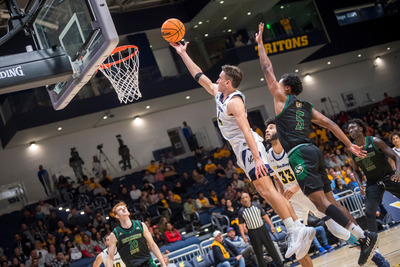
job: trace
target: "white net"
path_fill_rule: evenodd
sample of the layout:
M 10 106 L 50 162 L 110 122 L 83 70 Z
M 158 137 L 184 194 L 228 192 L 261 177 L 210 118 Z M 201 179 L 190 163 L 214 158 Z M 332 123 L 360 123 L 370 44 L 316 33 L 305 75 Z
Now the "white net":
M 107 59 L 101 66 L 99 69 L 108 79 L 111 83 L 113 87 L 116 91 L 119 99 L 121 103 L 131 102 L 138 99 L 142 97 L 139 87 L 138 72 L 139 74 L 139 52 L 137 46 L 128 46 L 124 49 L 126 47 L 117 48 L 115 53 L 110 55 Z

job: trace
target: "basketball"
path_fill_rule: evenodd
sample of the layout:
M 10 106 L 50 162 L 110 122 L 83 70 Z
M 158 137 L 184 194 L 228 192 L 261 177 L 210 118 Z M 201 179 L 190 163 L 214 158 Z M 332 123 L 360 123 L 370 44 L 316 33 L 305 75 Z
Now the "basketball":
M 185 28 L 183 24 L 180 20 L 173 18 L 166 20 L 163 24 L 161 28 L 161 33 L 163 38 L 168 42 L 179 42 L 184 37 L 185 33 Z

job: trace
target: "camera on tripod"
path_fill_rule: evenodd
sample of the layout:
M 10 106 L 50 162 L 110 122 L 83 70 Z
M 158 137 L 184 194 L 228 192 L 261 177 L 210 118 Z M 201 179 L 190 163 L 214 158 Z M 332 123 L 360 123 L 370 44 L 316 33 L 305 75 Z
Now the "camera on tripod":
M 121 139 L 121 134 L 119 134 L 117 135 L 116 136 L 117 139 Z
M 103 148 L 103 144 L 99 144 L 98 146 L 97 144 L 97 149 L 100 150 Z

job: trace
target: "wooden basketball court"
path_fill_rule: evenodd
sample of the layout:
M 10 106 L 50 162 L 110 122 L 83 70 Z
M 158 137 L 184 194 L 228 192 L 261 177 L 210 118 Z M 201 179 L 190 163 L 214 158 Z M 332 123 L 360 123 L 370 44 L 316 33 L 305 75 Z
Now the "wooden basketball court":
M 359 250 L 354 248 L 349 248 L 349 246 L 345 246 L 331 252 L 318 257 L 312 260 L 315 267 L 353 267 L 358 266 Z M 379 233 L 379 250 L 382 255 L 387 259 L 392 267 L 400 267 L 400 226 L 398 225 L 387 230 L 383 232 Z M 371 262 L 369 262 L 363 266 L 370 267 L 377 266 Z

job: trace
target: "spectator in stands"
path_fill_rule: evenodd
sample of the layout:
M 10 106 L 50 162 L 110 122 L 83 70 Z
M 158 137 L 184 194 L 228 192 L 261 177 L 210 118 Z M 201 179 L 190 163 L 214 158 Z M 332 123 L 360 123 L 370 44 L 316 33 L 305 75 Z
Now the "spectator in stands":
M 163 233 L 160 233 L 158 226 L 159 225 L 155 225 L 151 228 L 153 228 L 153 239 L 156 244 L 160 247 L 166 245 L 167 243 L 167 241 Z
M 331 168 L 330 175 L 331 175 L 333 179 L 332 178 L 331 186 L 333 190 L 336 188 L 336 180 L 339 180 L 337 179 L 341 180 L 342 184 L 345 184 L 343 179 L 339 177 L 337 173 L 332 169 Z
M 161 189 L 160 192 L 164 194 L 165 197 L 168 196 L 168 192 L 169 190 L 168 185 L 164 183 L 164 184 L 161 185 Z
M 160 201 L 160 200 L 157 193 L 156 192 L 155 188 L 152 188 L 149 195 L 149 199 L 150 205 L 152 205 Z
M 75 207 L 74 206 L 71 210 L 71 213 L 68 215 L 67 220 L 67 226 L 72 229 L 73 228 L 77 226 L 81 226 L 80 218 L 78 218 L 77 208 Z
M 144 173 L 143 181 L 147 180 L 148 181 L 151 183 L 154 183 L 155 181 L 154 175 L 151 174 L 149 170 L 145 170 L 145 175 Z
M 208 209 L 214 207 L 214 205 L 211 205 L 208 199 L 209 198 L 204 197 L 204 194 L 201 192 L 198 193 L 198 198 L 196 200 L 197 205 L 202 209 Z
M 154 185 L 147 180 L 144 180 L 143 182 L 143 186 L 142 191 L 146 191 L 150 192 L 152 188 L 153 189 L 155 188 Z
M 196 165 L 196 166 L 195 170 L 200 174 L 205 175 L 205 171 L 203 167 L 201 162 L 197 162 Z
M 30 267 L 32 266 L 39 267 L 38 259 L 36 251 L 34 249 L 30 252 L 30 256 L 25 263 L 26 266 Z
M 51 266 L 51 262 L 56 258 L 57 253 L 55 245 L 51 244 L 49 246 L 49 251 L 45 258 L 45 263 L 47 267 L 50 267 Z
M 95 215 L 95 219 L 93 221 L 93 227 L 94 227 L 99 231 L 104 228 L 105 228 L 105 224 L 106 220 L 105 219 L 101 214 L 102 213 L 98 212 Z
M 37 258 L 39 262 L 39 267 L 44 267 L 45 265 L 46 255 L 47 257 L 48 251 L 44 249 L 43 249 L 40 241 L 35 241 L 34 246 L 35 249 L 34 250 L 36 253 Z
M 165 161 L 167 165 L 171 165 L 176 167 L 178 163 L 178 159 L 174 156 L 172 152 L 169 152 L 166 160 Z
M 168 190 L 168 200 L 174 202 L 181 204 L 182 203 L 182 199 L 181 198 L 178 194 L 173 194 L 175 193 L 171 190 Z
M 155 182 L 163 182 L 164 180 L 164 176 L 160 169 L 161 168 L 156 168 L 154 176 L 155 178 Z
M 94 186 L 93 193 L 94 196 L 103 196 L 107 194 L 107 192 L 105 188 L 103 187 L 102 186 L 99 182 L 94 182 Z
M 126 187 L 123 187 L 121 190 L 120 195 L 119 193 L 118 199 L 126 203 L 129 203 L 131 200 L 131 198 Z
M 92 191 L 92 190 L 89 184 L 88 184 L 83 181 L 81 181 L 79 186 L 78 188 L 78 192 L 81 194 L 87 194 Z
M 165 166 L 164 161 L 159 161 L 159 163 L 158 167 L 163 174 L 165 170 Z
M 166 224 L 166 229 L 165 233 L 164 233 L 168 242 L 171 243 L 182 240 L 181 239 L 181 236 L 177 229 L 173 227 L 173 225 L 169 222 L 167 223 Z
M 96 237 L 92 238 L 97 244 L 97 246 L 101 249 L 99 250 L 103 250 L 107 248 L 106 244 L 105 243 L 105 239 L 104 239 L 102 234 L 100 233 L 102 232 L 96 231 L 95 236 Z
M 349 190 L 348 186 L 345 184 L 344 184 L 342 179 L 335 179 L 335 189 L 333 191 L 334 194 L 338 194 L 342 192 L 347 191 Z
M 101 251 L 100 249 L 97 245 L 95 241 L 91 240 L 87 234 L 84 234 L 83 237 L 83 241 L 81 245 L 80 244 L 80 249 L 82 253 L 83 256 L 88 258 L 92 257 L 96 257 L 97 254 L 102 252 Z
M 222 156 L 220 152 L 221 151 L 221 147 L 220 149 L 219 147 L 215 149 L 213 156 L 214 159 L 218 159 L 218 160 L 222 158 Z
M 330 160 L 328 162 L 327 166 L 330 167 L 335 168 L 333 167 L 338 166 L 340 169 L 344 164 L 335 154 L 331 154 L 330 156 Z
M 34 225 L 36 223 L 36 219 L 34 215 L 27 209 L 25 209 L 24 208 L 22 217 L 21 222 L 25 224 L 29 227 Z
M 109 187 L 112 183 L 113 182 L 113 178 L 109 175 L 105 169 L 103 169 L 101 174 L 100 184 L 105 188 Z
M 68 197 L 66 195 L 68 191 L 71 187 L 71 185 L 66 178 L 62 175 L 59 176 L 58 184 L 58 188 L 60 193 L 64 200 L 68 199 Z
M 231 152 L 228 147 L 227 143 L 224 143 L 224 144 L 221 149 L 220 151 L 220 155 L 221 153 L 222 158 L 226 158 L 230 157 L 231 153 Z
M 186 192 L 191 186 L 192 186 L 194 182 L 192 178 L 191 178 L 187 172 L 183 172 L 182 177 L 182 186 Z
M 215 172 L 217 168 L 217 166 L 212 162 L 211 158 L 208 158 L 207 163 L 204 167 L 205 172 L 209 174 L 215 173 Z
M 74 239 L 73 241 L 76 246 L 80 246 L 82 243 L 82 236 L 80 231 L 78 227 L 76 227 L 73 229 L 73 233 Z M 84 233 L 84 231 L 81 232 Z
M 68 255 L 64 256 L 65 255 L 61 252 L 58 252 L 56 257 L 51 263 L 51 267 L 69 267 L 70 265 L 69 261 L 69 257 Z
M 23 253 L 19 247 L 15 247 L 14 250 L 14 257 L 16 257 L 18 259 L 19 263 L 25 264 L 26 260 L 28 259 L 26 255 Z
M 206 183 L 206 179 L 205 179 L 204 175 L 203 175 L 199 173 L 195 170 L 193 170 L 192 174 L 192 178 L 196 183 L 200 184 L 204 184 Z
M 217 168 L 215 172 L 217 178 L 227 178 L 227 174 L 226 176 L 225 170 L 221 164 L 217 164 Z
M 212 248 L 214 258 L 214 262 L 217 267 L 227 267 L 234 266 L 245 267 L 245 262 L 243 256 L 239 254 L 239 253 L 235 246 L 233 246 L 229 243 L 228 242 L 224 243 L 223 240 L 222 234 L 220 231 L 216 231 L 213 233 L 214 241 L 211 245 L 211 250 Z
M 156 165 L 154 160 L 151 160 L 150 165 L 146 167 L 146 171 L 147 169 L 150 173 L 154 174 L 155 173 L 157 168 L 158 168 L 158 165 Z
M 228 227 L 226 233 L 227 231 L 227 236 L 224 241 L 236 247 L 240 254 L 244 257 L 246 265 L 249 266 L 256 266 L 257 264 L 257 259 L 255 255 L 253 247 L 247 242 L 247 243 L 239 236 L 237 235 L 235 231 L 232 227 Z
M 166 216 L 161 216 L 158 225 L 157 223 L 157 227 L 160 232 L 161 233 L 163 234 L 164 233 L 166 229 L 166 225 L 168 222 L 168 220 Z
M 162 254 L 164 262 L 165 262 L 166 265 L 167 263 L 167 267 L 177 267 L 175 263 L 169 261 L 169 258 L 167 254 Z
M 47 203 L 45 203 L 41 198 L 38 202 L 38 204 L 41 208 L 41 212 L 43 213 L 47 216 L 49 216 L 51 212 L 51 211 L 53 208 L 53 206 Z
M 84 209 L 84 213 L 81 218 L 82 224 L 87 226 L 88 224 L 93 222 L 95 218 L 95 213 L 91 208 L 89 205 L 85 205 Z
M 143 191 L 141 192 L 140 203 L 140 207 L 142 212 L 146 213 L 149 206 L 153 205 L 152 204 L 149 197 L 149 193 L 147 191 Z
M 178 173 L 176 172 L 174 167 L 172 166 L 174 165 L 167 165 L 165 166 L 164 179 L 167 181 L 172 181 L 178 179 L 179 177 Z
M 395 146 L 391 149 L 400 157 L 400 132 L 396 131 L 395 131 L 391 133 L 389 137 L 389 141 Z M 395 162 L 390 158 L 389 157 L 389 161 L 393 169 L 394 169 L 395 165 Z
M 182 196 L 187 192 L 185 188 L 183 187 L 181 182 L 179 181 L 177 181 L 173 190 L 174 193 L 179 195 Z
M 227 216 L 229 218 L 230 224 L 231 225 L 233 226 L 237 234 L 240 234 L 238 226 L 239 225 L 238 220 L 238 209 L 235 207 L 230 199 L 227 199 L 226 202 L 224 209 L 222 213 L 222 214 Z
M 196 219 L 195 213 L 196 212 L 201 210 L 201 208 L 197 203 L 197 201 L 194 201 L 192 197 L 190 196 L 189 195 L 183 207 L 184 211 L 184 215 L 187 221 L 192 221 Z
M 227 188 L 227 189 L 224 195 L 224 198 L 228 200 L 229 198 L 231 201 L 235 201 L 236 199 L 236 192 L 233 188 L 232 185 L 228 185 Z
M 242 189 L 246 186 L 245 185 L 243 181 L 239 179 L 239 175 L 236 173 L 234 173 L 232 177 L 234 182 L 235 180 L 237 183 L 235 190 L 236 188 L 238 189 Z
M 35 215 L 36 221 L 39 220 L 44 220 L 46 215 L 41 211 L 41 207 L 39 206 L 40 205 L 36 206 L 36 211 Z
M 209 199 L 210 204 L 216 206 L 220 205 L 219 204 L 219 200 L 215 190 L 213 188 L 210 192 Z
M 131 186 L 130 196 L 133 201 L 139 201 L 139 199 L 141 196 L 141 190 L 136 188 L 136 186 L 137 185 L 133 184 Z
M 161 193 L 158 193 L 159 202 L 157 202 L 157 206 L 158 206 L 162 207 L 167 208 L 169 207 L 168 202 L 168 201 L 165 197 L 164 193 L 160 192 Z
M 60 218 L 58 218 L 56 213 L 57 212 L 53 211 L 49 214 L 51 215 L 47 218 L 46 219 L 46 224 L 49 232 L 53 232 L 57 230 L 58 228 L 58 221 L 60 221 Z
M 236 169 L 232 161 L 233 160 L 229 160 L 225 169 L 225 173 L 228 179 L 231 179 L 234 173 L 237 173 Z

